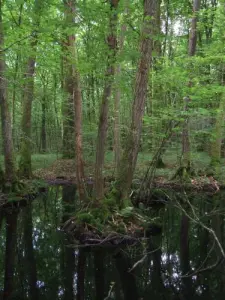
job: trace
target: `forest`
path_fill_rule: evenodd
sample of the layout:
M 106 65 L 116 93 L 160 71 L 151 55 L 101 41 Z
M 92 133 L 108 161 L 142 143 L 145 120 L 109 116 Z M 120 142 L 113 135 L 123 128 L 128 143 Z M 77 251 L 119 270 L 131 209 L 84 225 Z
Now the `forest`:
M 35 300 L 50 299 L 77 300 L 161 300 L 224 299 L 225 287 L 225 53 L 225 0 L 0 0 L 0 178 L 0 299 Z

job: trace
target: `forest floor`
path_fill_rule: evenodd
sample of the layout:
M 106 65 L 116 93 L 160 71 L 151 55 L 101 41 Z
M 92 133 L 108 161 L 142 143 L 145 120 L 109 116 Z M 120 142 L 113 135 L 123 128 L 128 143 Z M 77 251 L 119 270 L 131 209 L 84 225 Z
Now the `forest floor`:
M 62 159 L 60 154 L 40 154 L 32 156 L 32 163 L 34 176 L 48 181 L 52 181 L 58 179 L 62 179 L 71 181 L 75 181 L 76 177 L 75 170 L 75 160 L 71 159 Z M 162 181 L 168 181 L 175 173 L 179 166 L 179 153 L 175 151 L 167 151 L 163 157 L 163 161 L 165 164 L 165 168 L 156 169 L 155 175 L 157 180 Z M 208 154 L 204 152 L 197 152 L 192 155 L 193 165 L 197 174 L 204 176 L 209 168 L 210 158 Z M 140 152 L 138 158 L 137 169 L 136 167 L 135 178 L 140 179 L 144 177 L 150 165 L 153 156 L 146 152 Z M 114 162 L 113 157 L 113 152 L 109 150 L 106 154 L 104 174 L 106 178 L 113 178 L 115 174 Z M 86 157 L 84 164 L 86 177 L 90 177 L 93 178 L 94 174 L 94 155 Z M 215 178 L 224 185 L 225 182 L 225 159 L 223 159 L 220 175 Z

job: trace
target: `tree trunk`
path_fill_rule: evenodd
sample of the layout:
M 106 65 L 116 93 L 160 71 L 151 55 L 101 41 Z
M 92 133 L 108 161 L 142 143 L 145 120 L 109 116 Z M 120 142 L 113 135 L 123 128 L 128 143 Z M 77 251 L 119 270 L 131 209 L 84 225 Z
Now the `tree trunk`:
M 1 117 L 2 126 L 3 146 L 4 151 L 5 173 L 5 180 L 11 183 L 13 183 L 16 179 L 15 169 L 15 165 L 13 155 L 13 142 L 12 133 L 11 120 L 9 108 L 7 100 L 7 82 L 5 76 L 6 68 L 4 50 L 3 52 L 4 46 L 4 36 L 2 18 L 2 0 L 0 0 L 0 95 Z
M 44 153 L 46 152 L 47 148 L 46 130 L 46 100 L 45 95 L 44 93 L 41 105 L 42 107 L 42 111 L 41 128 L 41 152 Z
M 115 73 L 115 77 L 117 82 L 116 82 L 114 98 L 114 146 L 115 164 L 117 173 L 118 173 L 121 154 L 120 130 L 120 103 L 121 95 L 120 82 L 119 84 L 121 73 L 121 68 L 120 64 L 116 66 Z M 123 50 L 124 43 L 126 31 L 127 31 L 127 26 L 125 22 L 121 27 L 121 33 L 119 39 L 119 52 L 121 53 Z M 127 0 L 126 0 L 124 5 L 125 7 L 125 18 L 128 14 L 128 5 Z
M 193 0 L 193 15 L 191 23 L 191 28 L 189 37 L 188 54 L 190 57 L 195 55 L 196 51 L 197 39 L 197 24 L 198 18 L 197 14 L 198 14 L 200 8 L 200 4 L 201 0 Z M 182 157 L 183 155 L 182 163 L 182 167 L 185 172 L 189 171 L 191 164 L 190 149 L 189 128 L 188 129 L 189 125 L 188 117 L 186 117 L 184 121 L 183 127 L 182 140 Z M 185 96 L 187 97 L 184 97 L 184 111 L 188 112 L 188 103 L 190 100 L 189 96 Z M 191 78 L 189 78 L 189 81 L 188 86 L 191 87 L 192 85 Z
M 219 109 L 217 113 L 216 120 L 216 122 L 214 130 L 213 141 L 211 147 L 211 163 L 212 167 L 215 167 L 216 169 L 220 167 L 221 159 L 221 148 L 223 135 L 224 129 L 225 108 L 225 93 L 223 93 L 220 100 Z
M 109 1 L 111 9 L 110 11 L 109 28 L 109 34 L 107 38 L 107 43 L 109 50 L 107 66 L 105 77 L 105 84 L 103 92 L 102 101 L 100 109 L 100 116 L 99 120 L 97 141 L 96 150 L 95 176 L 95 195 L 97 200 L 103 199 L 104 195 L 104 184 L 103 171 L 105 152 L 105 147 L 107 134 L 108 120 L 109 103 L 115 72 L 115 63 L 117 48 L 116 33 L 117 19 L 117 15 L 116 11 L 118 6 L 119 0 L 111 0 Z
M 71 77 L 67 79 L 71 83 L 70 90 L 70 96 L 72 96 L 73 104 L 73 112 L 75 109 L 73 116 L 75 132 L 75 141 L 74 156 L 76 152 L 76 178 L 79 195 L 80 200 L 85 200 L 85 196 L 84 177 L 83 152 L 82 154 L 82 98 L 80 84 L 80 79 L 78 70 L 75 64 L 76 63 L 72 63 L 71 68 Z M 74 0 L 70 1 L 65 1 L 65 13 L 68 24 L 74 24 L 75 6 Z M 67 37 L 67 49 L 73 61 L 76 61 L 76 51 L 75 36 L 71 35 Z
M 16 99 L 17 87 L 16 83 L 18 75 L 19 65 L 19 64 L 21 60 L 21 53 L 20 44 L 19 42 L 18 46 L 15 63 L 15 66 L 13 78 L 13 83 L 12 102 L 12 134 L 14 145 L 18 146 L 16 142 L 15 134 L 16 118 Z M 22 21 L 22 13 L 24 4 L 23 2 L 20 6 L 19 11 L 19 15 L 17 24 L 20 28 Z
M 118 175 L 118 181 L 117 181 L 121 199 L 126 199 L 131 185 L 136 164 L 137 160 L 138 151 L 140 143 L 140 139 L 142 127 L 142 118 L 144 113 L 147 91 L 148 86 L 149 68 L 151 60 L 152 54 L 152 50 L 153 42 L 152 35 L 154 24 L 154 18 L 157 4 L 157 0 L 144 0 L 144 21 L 141 40 L 140 48 L 140 52 L 141 56 L 140 58 L 138 70 L 136 76 L 135 88 L 133 105 L 132 112 L 131 130 L 128 134 L 124 152 L 120 165 L 120 171 Z
M 24 76 L 24 87 L 22 105 L 23 105 L 22 112 L 22 121 L 21 125 L 23 134 L 21 141 L 21 155 L 19 165 L 19 171 L 20 175 L 26 178 L 31 178 L 32 174 L 31 157 L 31 151 L 32 147 L 31 138 L 31 123 L 32 103 L 34 95 L 34 79 L 36 56 L 37 46 L 38 40 L 37 27 L 39 26 L 41 5 L 42 5 L 42 1 L 36 0 L 34 4 L 34 8 L 33 15 L 34 13 L 33 22 L 34 28 L 30 42 L 31 53 L 29 57 L 28 57 L 26 69 Z
M 74 58 L 74 43 L 75 39 L 73 34 L 63 36 L 62 59 L 62 86 L 65 93 L 65 97 L 63 105 L 63 158 L 68 159 L 75 158 L 74 127 L 74 76 L 73 72 L 74 67 L 72 61 Z M 64 0 L 65 12 L 65 28 L 70 25 L 74 23 L 73 16 L 74 18 L 74 11 L 75 7 L 74 0 Z

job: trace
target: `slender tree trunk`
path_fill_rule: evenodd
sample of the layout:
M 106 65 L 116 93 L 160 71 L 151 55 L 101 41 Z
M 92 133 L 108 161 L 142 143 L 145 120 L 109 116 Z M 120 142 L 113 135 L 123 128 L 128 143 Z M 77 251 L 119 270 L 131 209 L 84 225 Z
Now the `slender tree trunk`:
M 13 138 L 14 146 L 17 145 L 15 141 L 16 141 L 15 136 L 16 116 L 16 98 L 17 86 L 17 82 L 16 84 L 18 73 L 19 67 L 19 63 L 21 59 L 21 54 L 20 45 L 19 43 L 18 48 L 15 63 L 15 69 L 13 77 L 13 83 L 12 102 L 12 134 Z M 22 20 L 22 15 L 23 7 L 24 3 L 20 5 L 18 21 L 17 23 L 20 28 Z
M 21 141 L 21 155 L 19 165 L 19 169 L 20 175 L 26 178 L 30 178 L 32 176 L 31 155 L 32 144 L 31 141 L 31 125 L 32 103 L 34 95 L 34 79 L 36 56 L 37 46 L 38 40 L 37 27 L 39 26 L 41 6 L 42 4 L 40 0 L 36 0 L 34 4 L 34 12 L 33 10 L 34 17 L 33 21 L 35 29 L 34 30 L 30 42 L 31 53 L 27 60 L 26 69 L 24 76 L 24 84 L 22 116 L 22 121 L 21 125 L 23 134 Z
M 75 38 L 73 34 L 63 36 L 62 59 L 62 86 L 65 93 L 65 98 L 63 104 L 63 158 L 70 159 L 75 157 L 75 153 L 74 130 L 74 90 L 73 65 L 72 61 L 74 52 L 74 44 Z M 74 22 L 73 18 L 74 14 L 74 0 L 64 0 L 65 12 L 65 26 L 71 26 Z
M 154 19 L 156 8 L 157 0 L 144 0 L 144 20 L 141 40 L 140 47 L 140 53 L 141 55 L 137 72 L 136 77 L 134 97 L 132 112 L 131 130 L 128 134 L 125 148 L 122 159 L 120 165 L 120 171 L 118 175 L 118 188 L 120 192 L 121 199 L 126 199 L 132 182 L 134 172 L 136 165 L 142 127 L 142 119 L 144 112 L 145 107 L 148 84 L 149 70 L 152 54 L 153 40 L 152 35 L 154 23 Z
M 44 94 L 43 97 L 41 105 L 42 107 L 42 112 L 41 129 L 41 152 L 44 153 L 46 152 L 47 148 L 46 130 L 46 99 Z
M 116 170 L 118 173 L 121 154 L 120 131 L 120 107 L 121 91 L 119 83 L 120 78 L 121 74 L 121 67 L 119 63 L 116 67 L 115 72 L 115 77 L 117 82 L 116 84 L 114 98 L 114 148 L 115 162 Z M 121 33 L 119 39 L 119 52 L 121 53 L 123 50 L 124 43 L 125 39 L 125 35 L 127 30 L 127 26 L 125 22 L 121 27 Z M 126 0 L 124 6 L 125 4 L 125 16 L 127 16 L 128 12 L 128 5 L 127 0 Z
M 4 285 L 3 300 L 7 300 L 12 298 L 11 297 L 14 291 L 14 282 L 15 260 L 16 251 L 17 231 L 17 213 L 8 213 L 6 216 L 6 239 L 5 260 L 5 270 Z
M 2 127 L 3 145 L 4 152 L 5 172 L 5 180 L 12 183 L 16 180 L 15 165 L 13 154 L 13 141 L 12 134 L 11 119 L 10 112 L 7 99 L 7 82 L 5 76 L 6 68 L 4 50 L 3 52 L 4 46 L 4 36 L 2 18 L 2 0 L 0 0 L 0 96 L 1 118 Z
M 214 134 L 213 141 L 211 147 L 211 163 L 212 167 L 218 168 L 220 167 L 221 159 L 221 148 L 223 135 L 224 129 L 225 108 L 225 93 L 223 93 L 220 100 L 219 109 L 217 113 L 215 126 L 214 130 Z
M 74 62 L 71 66 L 72 67 L 72 71 L 70 80 L 71 84 L 71 90 L 73 102 L 73 111 L 75 110 L 73 118 L 74 119 L 75 137 L 75 142 L 74 155 L 76 152 L 76 178 L 79 195 L 80 200 L 85 200 L 85 196 L 84 177 L 83 152 L 82 154 L 82 98 L 80 84 L 80 79 L 78 70 Z M 66 18 L 68 22 L 74 23 L 73 19 L 75 14 L 75 4 L 74 0 L 70 1 L 65 1 L 65 10 Z M 67 48 L 73 61 L 76 61 L 76 51 L 75 36 L 73 35 L 69 35 L 67 40 L 68 48 Z
M 197 25 L 198 17 L 197 15 L 200 9 L 200 6 L 201 0 L 193 0 L 193 15 L 191 23 L 191 28 L 189 37 L 188 54 L 190 57 L 195 55 L 196 51 L 197 39 Z M 190 169 L 191 162 L 190 151 L 189 127 L 189 125 L 188 116 L 184 121 L 182 137 L 182 156 L 183 154 L 182 167 L 183 167 L 185 171 Z M 188 112 L 188 103 L 190 100 L 189 96 L 185 97 L 184 98 L 184 111 Z M 192 85 L 191 78 L 189 78 L 189 84 L 187 84 L 191 87 Z
M 107 42 L 109 50 L 107 66 L 105 77 L 105 84 L 103 92 L 102 101 L 100 109 L 100 116 L 99 120 L 97 141 L 96 152 L 95 175 L 95 195 L 97 200 L 103 199 L 104 195 L 104 183 L 103 172 L 105 153 L 105 147 L 107 134 L 108 120 L 109 103 L 115 72 L 115 63 L 117 48 L 116 33 L 117 19 L 117 15 L 116 11 L 118 6 L 119 0 L 111 0 L 109 1 L 111 9 L 110 11 L 109 26 L 109 34 L 107 38 Z

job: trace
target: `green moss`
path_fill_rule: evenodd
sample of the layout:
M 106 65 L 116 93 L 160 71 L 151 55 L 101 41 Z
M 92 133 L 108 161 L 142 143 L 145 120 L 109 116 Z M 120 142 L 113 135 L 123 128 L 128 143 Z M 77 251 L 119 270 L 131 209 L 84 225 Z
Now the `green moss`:
M 108 210 L 112 212 L 116 210 L 118 206 L 117 207 L 117 202 L 115 197 L 108 197 L 110 198 L 105 198 L 104 201 L 104 203 L 108 209 Z
M 81 212 L 77 214 L 77 219 L 78 223 L 82 223 L 95 224 L 96 222 L 95 217 L 89 212 Z

